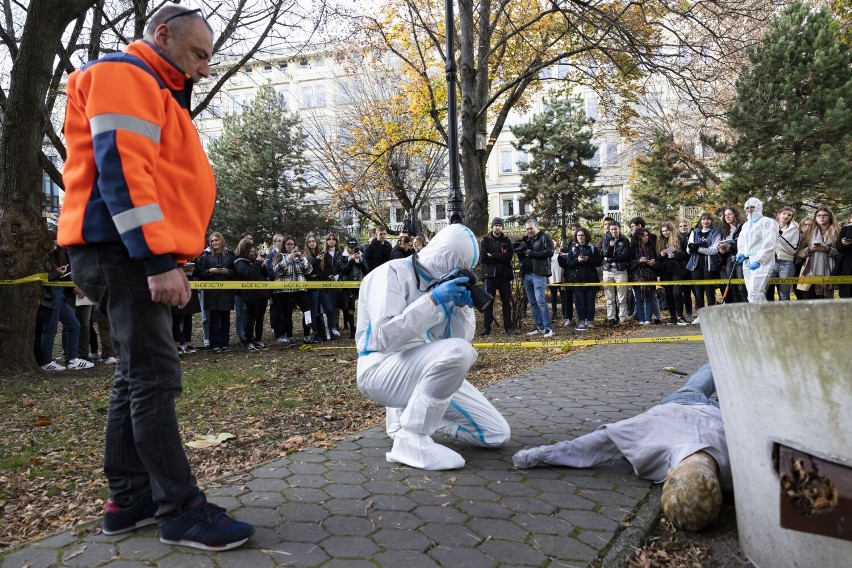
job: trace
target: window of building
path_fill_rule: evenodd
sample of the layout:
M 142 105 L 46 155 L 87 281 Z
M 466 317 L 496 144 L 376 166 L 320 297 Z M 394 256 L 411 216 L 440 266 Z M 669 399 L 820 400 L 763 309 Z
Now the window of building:
M 529 154 L 526 150 L 518 149 L 516 152 L 516 160 L 518 171 L 523 172 L 527 172 L 529 169 L 529 161 L 530 159 Z
M 515 212 L 514 205 L 514 199 L 502 199 L 502 217 L 510 217 L 514 216 Z
M 605 146 L 606 150 L 605 159 L 605 165 L 612 166 L 616 165 L 618 161 L 618 144 L 615 142 L 608 142 Z
M 435 209 L 435 214 L 436 212 L 435 219 L 440 220 L 446 219 L 446 204 L 436 204 Z
M 264 72 L 271 72 L 272 70 L 272 65 L 269 64 L 265 64 L 263 68 Z
M 599 115 L 599 101 L 597 97 L 592 94 L 585 99 L 584 104 L 584 108 L 587 119 L 597 119 Z
M 405 218 L 405 211 L 403 207 L 396 207 L 395 210 L 395 221 L 398 223 L 402 223 Z
M 324 66 L 324 57 L 322 56 L 316 56 L 314 62 L 316 66 Z
M 326 90 L 324 84 L 318 84 L 314 86 L 314 95 L 316 106 L 321 107 L 326 106 Z
M 601 150 L 600 146 L 596 148 L 594 156 L 589 160 L 588 165 L 592 167 L 599 167 L 601 160 L 600 158 L 601 154 Z
M 303 68 L 305 68 L 309 66 L 309 62 L 307 58 L 301 58 L 299 61 L 299 66 Z
M 616 211 L 620 210 L 620 192 L 611 192 L 607 194 L 607 211 Z
M 512 173 L 514 170 L 513 156 L 514 152 L 510 149 L 501 149 L 499 153 L 499 163 L 500 173 Z
M 251 74 L 253 72 L 253 68 L 250 66 L 245 66 L 244 68 L 244 72 L 247 74 Z
M 431 208 L 429 204 L 425 204 L 420 207 L 420 219 L 425 221 L 431 219 Z
M 288 67 L 288 63 L 286 62 L 282 62 L 280 63 L 279 64 L 279 70 L 286 70 Z
M 301 85 L 301 108 L 324 107 L 326 104 L 326 96 L 325 85 L 317 82 L 316 84 Z
M 519 203 L 519 206 L 524 215 L 528 216 L 532 214 L 532 203 L 528 201 L 521 199 Z

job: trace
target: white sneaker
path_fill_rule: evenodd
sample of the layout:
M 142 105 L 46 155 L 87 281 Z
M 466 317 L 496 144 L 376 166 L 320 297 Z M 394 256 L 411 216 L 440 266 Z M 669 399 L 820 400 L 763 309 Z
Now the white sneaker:
M 690 323 L 693 325 L 699 325 L 699 317 L 697 316 L 695 316 L 693 320 Z
M 203 342 L 203 347 L 206 348 L 210 348 L 210 341 L 206 339 L 204 339 Z
M 276 343 L 279 344 L 289 344 L 289 340 L 287 336 L 285 335 L 280 337 L 276 338 Z
M 592 320 L 586 320 L 585 323 L 586 327 L 591 329 L 595 327 Z
M 118 359 L 115 357 L 110 357 L 106 359 L 103 362 L 108 365 L 115 365 L 118 363 Z
M 544 337 L 546 338 L 553 337 L 554 333 L 552 329 L 548 329 L 544 331 L 543 336 Z
M 533 336 L 538 335 L 544 333 L 544 331 L 540 329 L 536 329 L 534 330 L 529 332 L 528 331 L 526 335 L 529 336 Z
M 67 369 L 76 370 L 89 369 L 95 366 L 92 362 L 80 358 L 76 358 L 68 361 Z
M 334 328 L 333 327 L 330 331 L 331 336 L 334 338 L 338 338 L 340 337 L 340 333 L 338 329 Z
M 573 323 L 572 320 L 569 319 L 563 320 L 563 326 L 568 327 L 569 327 L 574 324 Z
M 66 370 L 66 367 L 61 365 L 56 361 L 52 361 L 47 364 L 41 366 L 41 369 L 47 371 L 62 371 Z

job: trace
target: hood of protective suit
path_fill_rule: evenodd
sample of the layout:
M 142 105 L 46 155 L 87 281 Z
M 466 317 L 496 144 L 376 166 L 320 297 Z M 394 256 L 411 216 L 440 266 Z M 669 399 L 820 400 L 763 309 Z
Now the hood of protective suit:
M 748 215 L 749 220 L 754 220 L 759 219 L 762 215 L 762 202 L 758 199 L 754 197 L 750 197 L 744 204 L 744 209 L 752 206 L 756 207 L 755 208 L 754 212 Z
M 479 248 L 476 238 L 472 231 L 462 224 L 451 224 L 438 232 L 430 241 L 416 256 L 416 262 L 419 268 L 431 277 L 439 279 L 455 270 L 472 269 L 478 262 Z

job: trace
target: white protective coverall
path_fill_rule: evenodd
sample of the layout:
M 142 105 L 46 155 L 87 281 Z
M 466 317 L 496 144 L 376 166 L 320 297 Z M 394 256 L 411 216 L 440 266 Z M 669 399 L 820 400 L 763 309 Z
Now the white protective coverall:
M 437 431 L 481 447 L 500 447 L 509 441 L 510 429 L 505 419 L 479 391 L 465 380 L 465 375 L 477 358 L 477 353 L 470 343 L 475 331 L 473 308 L 448 303 L 436 305 L 426 288 L 455 270 L 473 268 L 480 252 L 473 231 L 460 224 L 453 224 L 443 229 L 415 256 L 390 261 L 369 272 L 360 286 L 356 340 L 359 356 L 357 364 L 357 385 L 364 395 L 388 407 L 389 416 L 403 408 L 399 420 L 401 428 L 393 433 L 393 450 L 386 455 L 387 461 L 403 463 L 420 469 L 441 470 L 463 467 L 465 461 L 458 453 L 433 441 L 430 436 Z M 415 276 L 415 263 L 419 280 Z
M 775 252 L 778 239 L 779 229 L 778 223 L 773 219 L 762 215 L 762 203 L 759 199 L 752 197 L 745 202 L 745 208 L 754 207 L 754 211 L 747 214 L 748 220 L 742 227 L 737 243 L 737 248 L 740 254 L 746 257 L 743 263 L 743 272 L 749 303 L 767 302 L 766 293 L 768 281 L 775 266 Z

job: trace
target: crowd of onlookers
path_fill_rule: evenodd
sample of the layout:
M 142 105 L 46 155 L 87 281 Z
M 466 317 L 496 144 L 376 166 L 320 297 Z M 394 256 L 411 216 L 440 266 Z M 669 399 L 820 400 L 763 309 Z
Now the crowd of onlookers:
M 355 337 L 355 308 L 359 288 L 320 288 L 297 284 L 322 281 L 360 281 L 370 270 L 392 259 L 410 256 L 427 244 L 422 236 L 413 237 L 404 232 L 398 235 L 395 245 L 390 244 L 387 227 L 380 226 L 371 231 L 371 242 L 360 244 L 350 237 L 344 245 L 333 232 L 320 237 L 311 232 L 301 241 L 290 235 L 275 234 L 270 245 L 255 245 L 252 233 L 244 233 L 235 247 L 231 249 L 221 233 L 213 231 L 208 238 L 208 246 L 200 256 L 182 266 L 189 280 L 209 282 L 234 281 L 278 281 L 292 283 L 286 288 L 219 289 L 215 288 L 193 289 L 190 300 L 185 306 L 172 308 L 174 342 L 180 355 L 195 353 L 200 347 L 217 352 L 230 351 L 232 333 L 236 332 L 240 348 L 249 351 L 267 349 L 263 340 L 266 314 L 276 345 L 294 346 L 338 339 L 343 331 Z M 108 318 L 99 312 L 77 287 L 44 286 L 34 344 L 35 357 L 43 370 L 90 369 L 98 359 L 109 365 L 118 362 L 110 341 Z M 73 279 L 73 270 L 63 249 L 55 245 L 50 257 L 48 280 Z M 62 326 L 63 365 L 53 357 L 59 322 Z M 193 343 L 193 317 L 200 313 L 203 342 L 197 346 Z M 294 331 L 294 309 L 302 329 Z M 99 354 L 98 338 L 102 349 Z
M 696 226 L 685 220 L 663 222 L 652 231 L 641 217 L 631 219 L 627 228 L 610 218 L 603 219 L 603 237 L 594 244 L 588 229 L 572 225 L 573 238 L 562 246 L 554 239 L 550 283 L 590 283 L 589 287 L 558 287 L 551 299 L 554 314 L 560 313 L 566 326 L 572 325 L 576 309 L 578 332 L 587 329 L 593 322 L 593 299 L 597 282 L 637 282 L 636 286 L 604 287 L 607 323 L 611 325 L 631 320 L 644 325 L 666 323 L 676 325 L 698 324 L 697 310 L 707 305 L 715 305 L 720 297 L 727 303 L 748 301 L 744 284 L 704 284 L 691 281 L 743 279 L 742 261 L 738 261 L 737 239 L 747 219 L 736 206 L 724 206 L 713 213 L 702 213 Z M 852 268 L 852 214 L 842 227 L 829 207 L 820 207 L 797 224 L 796 210 L 785 205 L 774 216 L 779 228 L 772 277 L 851 275 Z M 766 293 L 766 300 L 790 301 L 792 292 L 799 299 L 833 298 L 838 291 L 840 297 L 850 297 L 850 284 L 800 284 L 771 285 Z M 658 286 L 637 284 L 656 281 L 669 282 Z
M 526 222 L 524 238 L 512 241 L 503 231 L 503 219 L 494 218 L 490 232 L 480 242 L 481 266 L 486 288 L 502 305 L 502 322 L 507 334 L 517 333 L 513 323 L 511 282 L 518 267 L 535 327 L 528 335 L 554 336 L 553 318 L 561 317 L 563 325 L 583 332 L 594 326 L 597 297 L 603 287 L 608 325 L 626 322 L 683 325 L 698 324 L 697 310 L 722 298 L 726 303 L 747 301 L 745 286 L 691 283 L 704 280 L 742 278 L 742 265 L 737 262 L 736 240 L 747 218 L 736 206 L 725 206 L 713 213 L 702 213 L 696 226 L 685 220 L 662 222 L 652 231 L 640 216 L 631 220 L 627 228 L 611 218 L 604 218 L 601 237 L 578 225 L 570 226 L 571 241 L 560 243 L 539 228 L 534 218 Z M 236 332 L 240 348 L 249 351 L 266 349 L 264 329 L 267 321 L 276 345 L 293 346 L 337 339 L 343 332 L 354 338 L 358 287 L 317 288 L 297 283 L 321 281 L 360 281 L 372 269 L 392 259 L 408 257 L 427 244 L 424 238 L 401 232 L 392 245 L 384 225 L 372 230 L 368 244 L 350 238 L 343 244 L 333 232 L 322 236 L 311 233 L 302 239 L 276 233 L 270 245 L 255 245 L 252 233 L 245 233 L 232 249 L 220 232 L 211 233 L 204 253 L 183 267 L 190 281 L 281 281 L 297 284 L 286 288 L 218 289 L 193 289 L 190 303 L 173 310 L 173 338 L 180 355 L 195 353 L 199 347 L 222 353 L 231 349 L 232 330 Z M 109 321 L 77 287 L 44 286 L 34 340 L 34 352 L 39 365 L 47 371 L 91 368 L 97 360 L 114 365 L 118 362 L 109 337 Z M 842 228 L 829 208 L 821 207 L 798 223 L 793 208 L 782 207 L 775 216 L 779 229 L 773 277 L 805 276 L 852 275 L 852 215 Z M 784 284 L 767 290 L 767 300 L 807 299 L 850 296 L 850 285 Z M 56 246 L 50 258 L 49 280 L 73 280 L 73 270 L 64 251 Z M 64 365 L 52 356 L 60 322 Z M 491 334 L 494 305 L 485 310 L 482 335 Z M 202 344 L 193 343 L 193 317 L 200 313 Z M 599 286 L 603 282 L 636 282 L 635 286 Z M 562 283 L 589 284 L 577 286 L 548 286 Z M 660 286 L 638 284 L 662 281 Z

